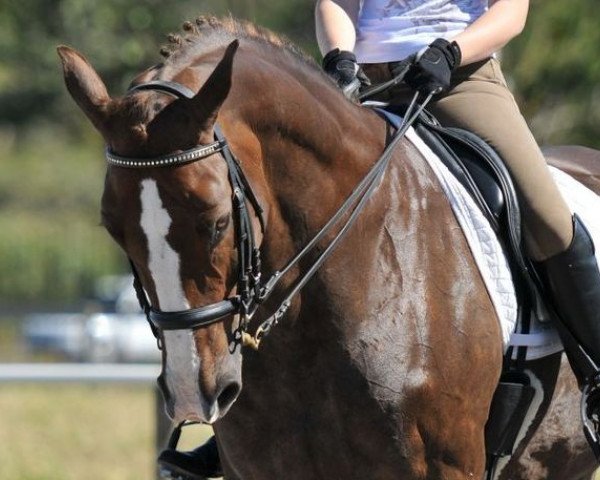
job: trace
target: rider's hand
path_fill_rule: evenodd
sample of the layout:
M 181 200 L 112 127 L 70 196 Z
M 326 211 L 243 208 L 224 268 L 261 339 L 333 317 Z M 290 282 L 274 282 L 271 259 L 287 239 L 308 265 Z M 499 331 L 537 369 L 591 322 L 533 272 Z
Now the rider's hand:
M 372 85 L 370 81 L 357 63 L 355 55 L 351 52 L 342 50 L 336 48 L 325 55 L 322 63 L 324 71 L 334 79 L 343 92 L 346 97 L 350 99 L 357 99 L 360 87 Z
M 456 42 L 451 43 L 444 39 L 438 38 L 427 47 L 421 50 L 415 57 L 412 65 L 405 78 L 405 82 L 414 89 L 426 94 L 437 94 L 447 90 L 450 86 L 452 72 L 461 64 L 461 53 L 460 48 Z

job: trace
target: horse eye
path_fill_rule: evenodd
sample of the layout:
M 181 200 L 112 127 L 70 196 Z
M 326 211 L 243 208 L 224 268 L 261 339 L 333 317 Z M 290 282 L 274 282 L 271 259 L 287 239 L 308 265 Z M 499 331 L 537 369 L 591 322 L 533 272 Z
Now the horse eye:
M 224 217 L 219 218 L 215 224 L 215 231 L 220 232 L 222 232 L 227 229 L 228 226 L 230 221 L 230 217 L 228 213 L 227 215 L 223 216 Z
M 214 225 L 212 231 L 211 246 L 214 247 L 221 241 L 229 225 L 230 221 L 230 216 L 231 215 L 227 214 L 217 220 Z

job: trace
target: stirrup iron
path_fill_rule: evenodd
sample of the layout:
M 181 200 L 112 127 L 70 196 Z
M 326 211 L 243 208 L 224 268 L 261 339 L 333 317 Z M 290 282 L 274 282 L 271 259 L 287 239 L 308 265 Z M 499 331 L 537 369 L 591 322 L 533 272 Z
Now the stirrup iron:
M 585 436 L 597 460 L 600 462 L 600 438 L 599 434 L 600 430 L 600 373 L 597 373 L 590 381 L 585 384 L 582 391 L 580 412 Z

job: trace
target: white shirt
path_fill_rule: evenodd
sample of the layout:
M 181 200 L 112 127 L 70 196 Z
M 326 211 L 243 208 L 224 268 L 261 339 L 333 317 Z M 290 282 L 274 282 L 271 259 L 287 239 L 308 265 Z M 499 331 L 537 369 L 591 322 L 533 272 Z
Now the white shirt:
M 364 0 L 361 6 L 357 26 L 357 40 L 354 52 L 359 63 L 377 63 L 401 60 L 417 52 L 437 38 L 449 39 L 460 33 L 488 10 L 488 0 Z

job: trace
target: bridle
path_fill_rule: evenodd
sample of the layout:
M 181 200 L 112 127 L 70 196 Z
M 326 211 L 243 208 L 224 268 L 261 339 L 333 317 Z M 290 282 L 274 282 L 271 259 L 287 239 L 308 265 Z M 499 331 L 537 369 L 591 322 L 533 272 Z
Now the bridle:
M 173 168 L 201 160 L 219 152 L 227 165 L 229 180 L 232 190 L 233 217 L 238 254 L 238 269 L 236 295 L 209 305 L 178 312 L 162 312 L 151 306 L 134 264 L 130 261 L 137 298 L 161 350 L 162 346 L 162 330 L 191 330 L 208 326 L 221 321 L 232 314 L 241 316 L 236 338 L 244 345 L 257 349 L 262 339 L 284 315 L 290 306 L 293 298 L 315 274 L 345 235 L 363 209 L 382 177 L 395 147 L 432 97 L 428 96 L 421 104 L 417 106 L 418 94 L 416 94 L 405 115 L 405 120 L 388 143 L 382 155 L 333 216 L 309 242 L 280 270 L 273 273 L 266 282 L 262 282 L 260 250 L 257 244 L 247 203 L 251 204 L 264 234 L 266 226 L 263 210 L 240 164 L 232 153 L 219 125 L 214 126 L 215 142 L 176 153 L 150 158 L 123 157 L 106 148 L 106 160 L 110 166 L 130 169 Z M 268 299 L 279 281 L 307 254 L 312 251 L 328 232 L 347 214 L 346 220 L 338 232 L 313 263 L 296 281 L 273 314 L 260 324 L 253 335 L 247 333 L 248 325 L 259 306 Z M 187 87 L 174 82 L 155 80 L 133 86 L 128 92 L 152 90 L 182 98 L 190 99 L 196 94 Z
M 235 296 L 202 307 L 176 312 L 163 312 L 152 307 L 144 290 L 136 268 L 130 259 L 130 264 L 134 279 L 134 286 L 139 303 L 161 348 L 161 331 L 191 329 L 201 328 L 216 323 L 233 314 L 239 314 L 241 319 L 241 328 L 240 333 L 246 330 L 248 322 L 256 310 L 261 292 L 261 272 L 260 251 L 256 243 L 252 220 L 245 203 L 248 199 L 259 219 L 263 233 L 265 227 L 264 212 L 239 163 L 232 153 L 218 125 L 214 125 L 215 142 L 205 145 L 200 145 L 188 150 L 152 158 L 137 158 L 118 156 L 107 147 L 106 158 L 109 165 L 132 169 L 175 167 L 198 161 L 217 153 L 221 154 L 227 165 L 229 181 L 233 192 L 232 199 L 234 227 L 236 232 L 238 259 L 237 291 Z M 195 95 L 190 89 L 177 83 L 164 81 L 152 81 L 131 87 L 129 92 L 144 90 L 153 90 L 172 95 L 178 98 L 191 98 Z

